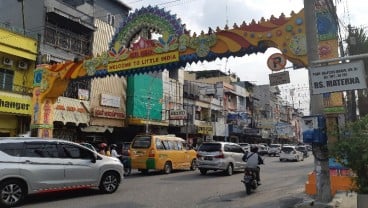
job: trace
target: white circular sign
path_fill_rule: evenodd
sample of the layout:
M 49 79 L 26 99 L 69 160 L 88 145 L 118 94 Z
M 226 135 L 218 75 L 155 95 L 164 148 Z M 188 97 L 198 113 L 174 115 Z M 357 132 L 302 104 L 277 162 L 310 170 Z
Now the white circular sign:
M 267 63 L 268 67 L 273 71 L 279 71 L 285 68 L 286 63 L 286 59 L 285 56 L 280 53 L 277 53 L 273 54 L 268 58 Z

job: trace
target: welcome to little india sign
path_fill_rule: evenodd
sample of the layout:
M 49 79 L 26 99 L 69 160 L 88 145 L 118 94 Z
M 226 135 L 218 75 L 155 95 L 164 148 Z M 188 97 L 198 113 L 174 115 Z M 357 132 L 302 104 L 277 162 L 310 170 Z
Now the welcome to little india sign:
M 179 61 L 179 52 L 175 51 L 177 52 L 171 52 L 150 56 L 146 56 L 137 58 L 129 59 L 108 64 L 108 72 L 114 72 L 118 71 L 131 69 L 143 67 L 165 64 Z
M 365 71 L 363 61 L 356 61 L 352 62 L 327 66 L 312 68 L 310 70 L 310 74 L 312 94 L 318 94 L 334 92 L 352 90 L 363 89 L 367 88 L 365 77 Z

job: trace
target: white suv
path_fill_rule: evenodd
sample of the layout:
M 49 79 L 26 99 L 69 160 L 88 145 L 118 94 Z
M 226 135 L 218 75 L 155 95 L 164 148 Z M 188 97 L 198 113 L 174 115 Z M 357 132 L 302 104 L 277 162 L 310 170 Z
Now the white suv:
M 269 145 L 268 154 L 270 156 L 276 156 L 280 154 L 281 150 L 281 144 L 271 144 Z
M 242 159 L 243 155 L 244 157 L 245 152 L 239 144 L 227 142 L 219 142 L 216 141 L 212 142 L 206 142 L 201 145 L 200 146 L 197 151 L 197 166 L 201 174 L 205 175 L 209 169 L 214 171 L 219 170 L 224 171 L 228 176 L 232 175 L 234 171 L 244 171 L 246 163 Z
M 98 188 L 104 193 L 112 193 L 117 190 L 123 177 L 123 166 L 118 159 L 101 155 L 79 144 L 63 140 L 19 137 L 21 138 L 0 138 L 0 162 L 1 166 L 0 173 L 0 207 L 11 207 L 19 205 L 28 194 L 41 193 L 53 191 L 61 191 L 85 188 Z
M 298 161 L 296 162 L 305 160 L 304 159 L 303 153 L 297 150 L 295 146 L 286 146 L 284 145 L 281 149 L 281 151 L 279 160 L 282 161 L 287 161 L 289 160 Z

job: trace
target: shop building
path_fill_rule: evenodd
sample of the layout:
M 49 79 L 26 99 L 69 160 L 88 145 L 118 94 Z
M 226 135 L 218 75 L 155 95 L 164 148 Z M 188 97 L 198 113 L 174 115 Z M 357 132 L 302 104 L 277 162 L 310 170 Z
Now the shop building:
M 37 45 L 38 47 L 37 37 L 30 35 L 24 35 L 26 34 L 23 30 L 19 30 L 13 27 L 9 27 L 6 25 L 0 25 L 0 37 L 7 37 L 5 38 L 0 38 L 0 136 L 15 136 L 26 133 L 30 130 L 30 126 L 33 107 L 31 99 L 32 93 L 33 67 L 34 69 L 37 53 Z

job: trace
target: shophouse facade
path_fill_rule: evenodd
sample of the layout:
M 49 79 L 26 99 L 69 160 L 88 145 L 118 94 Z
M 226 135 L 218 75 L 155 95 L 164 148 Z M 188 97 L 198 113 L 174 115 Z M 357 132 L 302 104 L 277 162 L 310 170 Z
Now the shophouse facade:
M 187 117 L 184 123 L 185 125 L 181 127 L 180 134 L 182 137 L 187 139 L 189 144 L 196 146 L 205 141 L 219 140 L 224 141 L 228 136 L 228 127 L 226 123 L 226 119 L 224 115 L 222 98 L 220 100 L 216 94 L 216 84 L 212 84 L 194 81 L 184 80 L 184 108 L 187 113 Z
M 38 45 L 37 36 L 27 34 L 23 29 L 17 28 L 1 22 L 0 25 L 0 48 L 0 136 L 16 136 L 22 134 L 26 134 L 30 129 L 30 124 L 33 108 L 31 100 L 32 98 L 33 70 L 37 54 L 37 49 Z
M 68 61 L 81 62 L 86 57 L 99 54 L 108 49 L 108 45 L 120 23 L 127 15 L 130 9 L 126 4 L 116 0 L 111 0 L 107 1 L 99 0 L 36 0 L 32 1 L 8 1 L 1 3 L 9 9 L 3 11 L 0 15 L 1 22 L 14 26 L 22 27 L 31 34 L 37 35 L 39 43 L 35 59 L 37 64 L 44 63 L 49 64 Z M 71 81 L 63 96 L 55 100 L 52 106 L 54 115 L 51 115 L 53 122 L 49 124 L 51 134 L 55 137 L 71 140 L 77 140 L 86 135 L 81 130 L 90 125 L 89 117 L 91 112 L 89 110 L 89 98 L 96 97 L 90 92 L 91 85 L 91 81 L 87 79 L 83 80 L 75 80 Z M 95 130 L 99 132 L 103 130 L 97 126 L 94 128 L 87 128 L 88 132 Z M 38 126 L 34 126 L 36 130 Z
M 213 137 L 218 140 L 237 142 L 245 142 L 245 132 L 248 128 L 253 130 L 252 122 L 253 123 L 253 106 L 252 89 L 253 85 L 250 83 L 245 81 L 241 81 L 233 74 L 229 75 L 218 70 L 212 70 L 208 71 L 198 71 L 186 72 L 186 76 L 185 79 L 197 82 L 213 85 L 213 88 L 210 88 L 200 94 L 208 94 L 217 99 L 222 109 L 217 109 L 218 114 L 217 118 L 222 118 L 221 120 L 217 119 L 216 129 L 224 129 L 222 134 L 220 133 L 222 137 Z
M 254 87 L 254 97 L 256 98 L 254 102 L 255 109 L 254 112 L 254 117 L 255 125 L 259 130 L 259 134 L 264 142 L 273 143 L 296 143 L 300 142 L 300 120 L 303 115 L 298 109 L 295 109 L 293 105 L 282 99 L 280 95 L 280 91 L 277 86 L 260 85 Z

